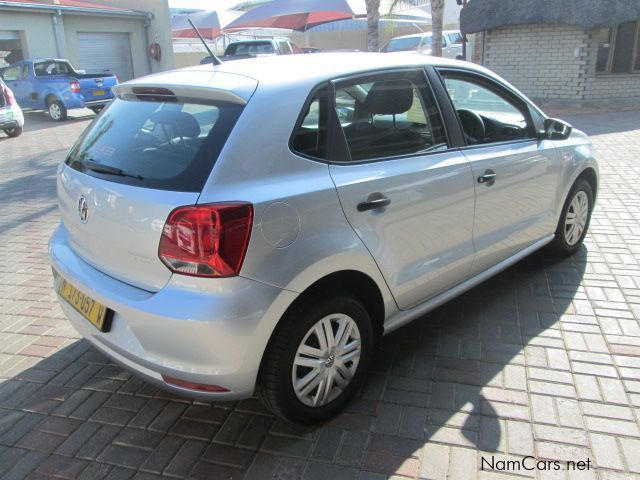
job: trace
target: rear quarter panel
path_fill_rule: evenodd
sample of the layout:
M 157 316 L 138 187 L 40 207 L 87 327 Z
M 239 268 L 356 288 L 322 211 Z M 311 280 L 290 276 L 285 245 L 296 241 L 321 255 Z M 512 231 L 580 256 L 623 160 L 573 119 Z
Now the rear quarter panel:
M 288 143 L 301 109 L 313 85 L 290 84 L 273 90 L 260 86 L 246 107 L 219 158 L 197 203 L 243 200 L 254 204 L 254 223 L 249 247 L 241 272 L 243 276 L 299 293 L 328 274 L 343 270 L 357 270 L 371 277 L 381 290 L 387 311 L 394 311 L 396 307 L 385 283 L 372 257 L 346 220 L 326 163 L 304 158 L 290 151 Z

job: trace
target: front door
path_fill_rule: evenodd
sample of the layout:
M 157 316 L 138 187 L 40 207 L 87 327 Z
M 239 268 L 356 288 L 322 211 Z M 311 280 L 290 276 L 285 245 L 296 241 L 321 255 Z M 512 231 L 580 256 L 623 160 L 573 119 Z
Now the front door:
M 530 112 L 523 103 L 502 86 L 485 78 L 469 73 L 441 72 L 449 95 L 460 119 L 468 146 L 462 150 L 471 164 L 476 189 L 475 220 L 473 230 L 474 243 L 477 253 L 473 269 L 475 275 L 506 259 L 555 231 L 556 225 L 556 201 L 560 180 L 560 164 L 553 142 L 537 138 Z
M 423 70 L 418 69 L 393 73 L 370 75 L 335 83 L 335 107 L 340 126 L 334 140 L 346 143 L 346 156 L 341 163 L 330 164 L 330 170 L 346 217 L 377 263 L 401 309 L 407 309 L 466 279 L 470 272 L 474 256 L 472 233 L 474 210 L 474 186 L 470 164 L 460 151 L 449 149 L 442 121 Z

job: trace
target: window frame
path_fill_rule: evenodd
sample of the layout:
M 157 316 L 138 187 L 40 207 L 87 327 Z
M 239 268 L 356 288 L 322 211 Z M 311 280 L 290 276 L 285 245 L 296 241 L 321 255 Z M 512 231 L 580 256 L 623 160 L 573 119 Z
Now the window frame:
M 456 67 L 434 67 L 437 74 L 443 87 L 446 100 L 453 110 L 457 124 L 462 136 L 462 142 L 461 149 L 479 148 L 529 142 L 540 141 L 540 133 L 544 131 L 544 120 L 547 116 L 522 95 L 515 91 L 507 85 L 502 82 L 483 73 Z M 511 140 L 507 140 L 498 142 L 475 144 L 468 144 L 464 137 L 462 125 L 456 111 L 455 106 L 446 88 L 445 80 L 445 76 L 468 81 L 475 81 L 480 85 L 507 101 L 514 104 L 520 110 L 529 125 L 530 134 L 530 138 Z
M 624 75 L 640 74 L 640 68 L 636 68 L 636 65 L 640 66 L 640 20 L 635 21 L 635 28 L 633 42 L 631 47 L 632 51 L 629 71 L 617 72 L 612 71 L 613 64 L 615 53 L 616 45 L 618 38 L 618 30 L 621 23 L 608 28 L 611 35 L 611 40 L 606 65 L 604 71 L 597 71 L 597 62 L 596 64 L 595 76 Z M 599 47 L 599 40 L 598 38 L 596 47 Z
M 415 66 L 363 72 L 337 78 L 330 81 L 329 114 L 328 120 L 334 124 L 330 128 L 328 140 L 331 142 L 329 146 L 329 162 L 333 164 L 346 165 L 357 165 L 409 158 L 420 156 L 428 156 L 448 152 L 453 148 L 445 116 L 442 111 L 438 98 L 431 84 L 431 80 L 427 74 L 424 66 Z M 430 152 L 403 154 L 357 160 L 352 159 L 348 144 L 334 108 L 337 86 L 342 83 L 351 83 L 355 81 L 369 79 L 377 76 L 399 74 L 413 73 L 424 77 L 425 87 L 419 89 L 423 101 L 426 106 L 425 92 L 430 95 L 442 123 L 443 131 L 447 145 L 446 149 Z

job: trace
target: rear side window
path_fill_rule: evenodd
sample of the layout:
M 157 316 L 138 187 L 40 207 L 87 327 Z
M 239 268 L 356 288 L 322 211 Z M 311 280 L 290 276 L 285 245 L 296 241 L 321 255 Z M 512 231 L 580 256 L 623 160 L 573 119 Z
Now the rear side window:
M 441 117 L 422 71 L 415 71 L 371 76 L 359 81 L 347 81 L 338 85 L 336 91 L 335 108 L 350 152 L 351 160 L 358 161 L 406 155 L 415 155 L 448 149 Z
M 326 116 L 327 96 L 327 87 L 323 87 L 314 95 L 302 113 L 302 121 L 292 137 L 291 146 L 292 150 L 303 155 L 309 156 L 314 158 L 323 159 L 327 159 L 327 120 Z
M 85 131 L 71 151 L 66 161 L 67 165 L 86 174 L 116 182 L 163 190 L 200 192 L 216 160 L 243 108 L 239 105 L 222 103 L 216 104 L 182 103 L 175 101 L 144 101 L 116 99 Z

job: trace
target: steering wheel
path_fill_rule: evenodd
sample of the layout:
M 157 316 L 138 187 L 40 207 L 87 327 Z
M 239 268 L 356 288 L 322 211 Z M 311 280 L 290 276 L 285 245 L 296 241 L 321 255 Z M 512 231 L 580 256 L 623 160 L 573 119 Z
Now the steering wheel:
M 463 128 L 464 133 L 467 138 L 468 143 L 473 144 L 481 143 L 484 141 L 486 132 L 485 124 L 480 115 L 473 111 L 468 109 L 458 109 L 457 112 Z

